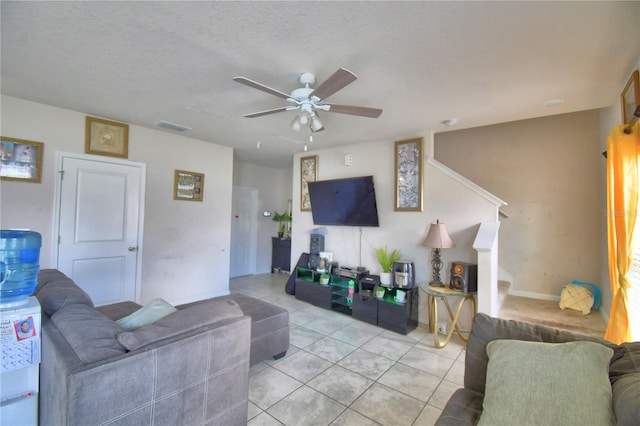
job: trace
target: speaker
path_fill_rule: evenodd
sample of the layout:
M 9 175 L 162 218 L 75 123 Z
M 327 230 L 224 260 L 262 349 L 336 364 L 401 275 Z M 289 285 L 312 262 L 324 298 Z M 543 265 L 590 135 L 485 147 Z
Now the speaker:
M 312 269 L 315 269 L 319 267 L 320 263 L 320 258 L 319 254 L 309 254 L 308 259 L 308 267 Z
M 449 287 L 453 290 L 460 291 L 466 294 L 472 292 L 477 292 L 477 264 L 473 264 L 464 262 L 452 262 L 450 283 Z
M 310 239 L 310 254 L 315 255 L 319 255 L 320 251 L 324 251 L 324 236 L 319 234 L 311 234 Z
M 309 268 L 317 268 L 320 263 L 320 252 L 324 250 L 324 236 L 319 234 L 311 234 L 310 237 L 309 265 Z

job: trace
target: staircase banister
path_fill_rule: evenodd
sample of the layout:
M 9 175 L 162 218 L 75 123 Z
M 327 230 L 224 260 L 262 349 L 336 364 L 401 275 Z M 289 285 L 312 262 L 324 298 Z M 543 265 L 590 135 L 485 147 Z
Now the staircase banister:
M 508 205 L 508 203 L 486 190 L 450 168 L 431 157 L 427 155 L 426 162 L 438 170 L 452 179 L 458 182 L 494 205 L 499 208 L 499 207 Z
M 477 251 L 481 251 L 484 252 L 492 250 L 496 247 L 498 239 L 498 233 L 500 225 L 500 222 L 482 222 L 479 228 L 475 239 L 472 247 Z
M 499 306 L 497 281 L 498 273 L 498 233 L 501 222 L 482 222 L 477 232 L 473 247 L 477 252 L 478 263 L 477 284 L 478 289 L 477 294 L 477 311 L 487 314 L 494 317 L 498 315 Z

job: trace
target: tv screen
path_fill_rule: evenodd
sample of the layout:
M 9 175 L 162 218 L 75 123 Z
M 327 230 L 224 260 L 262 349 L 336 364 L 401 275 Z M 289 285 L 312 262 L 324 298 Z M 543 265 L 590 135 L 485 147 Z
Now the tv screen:
M 362 226 L 379 227 L 376 199 L 373 180 L 373 176 L 363 176 L 359 177 L 309 182 L 308 186 L 314 225 Z

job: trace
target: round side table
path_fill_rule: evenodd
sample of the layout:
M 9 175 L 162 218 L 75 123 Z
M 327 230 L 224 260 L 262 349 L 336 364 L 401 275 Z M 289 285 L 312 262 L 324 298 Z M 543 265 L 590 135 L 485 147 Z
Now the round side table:
M 429 326 L 430 330 L 434 335 L 434 341 L 436 348 L 442 348 L 446 346 L 450 340 L 454 331 L 467 343 L 468 337 L 462 332 L 457 323 L 463 306 L 468 300 L 471 305 L 472 311 L 472 321 L 476 311 L 476 307 L 475 292 L 471 293 L 464 293 L 450 289 L 449 287 L 434 287 L 425 282 L 418 284 L 419 288 L 428 295 L 429 319 Z M 443 341 L 440 341 L 437 329 L 438 316 L 437 309 L 437 302 L 438 298 L 443 300 L 452 321 L 451 328 Z M 448 297 L 457 297 L 461 298 L 458 304 L 455 314 L 455 316 L 448 301 Z

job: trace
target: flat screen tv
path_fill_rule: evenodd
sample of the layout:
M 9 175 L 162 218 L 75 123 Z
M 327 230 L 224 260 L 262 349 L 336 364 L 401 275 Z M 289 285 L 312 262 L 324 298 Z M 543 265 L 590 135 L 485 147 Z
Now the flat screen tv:
M 373 176 L 358 177 L 310 182 L 308 184 L 313 220 L 315 225 L 357 226 L 374 227 L 379 227 L 378 216 Z

